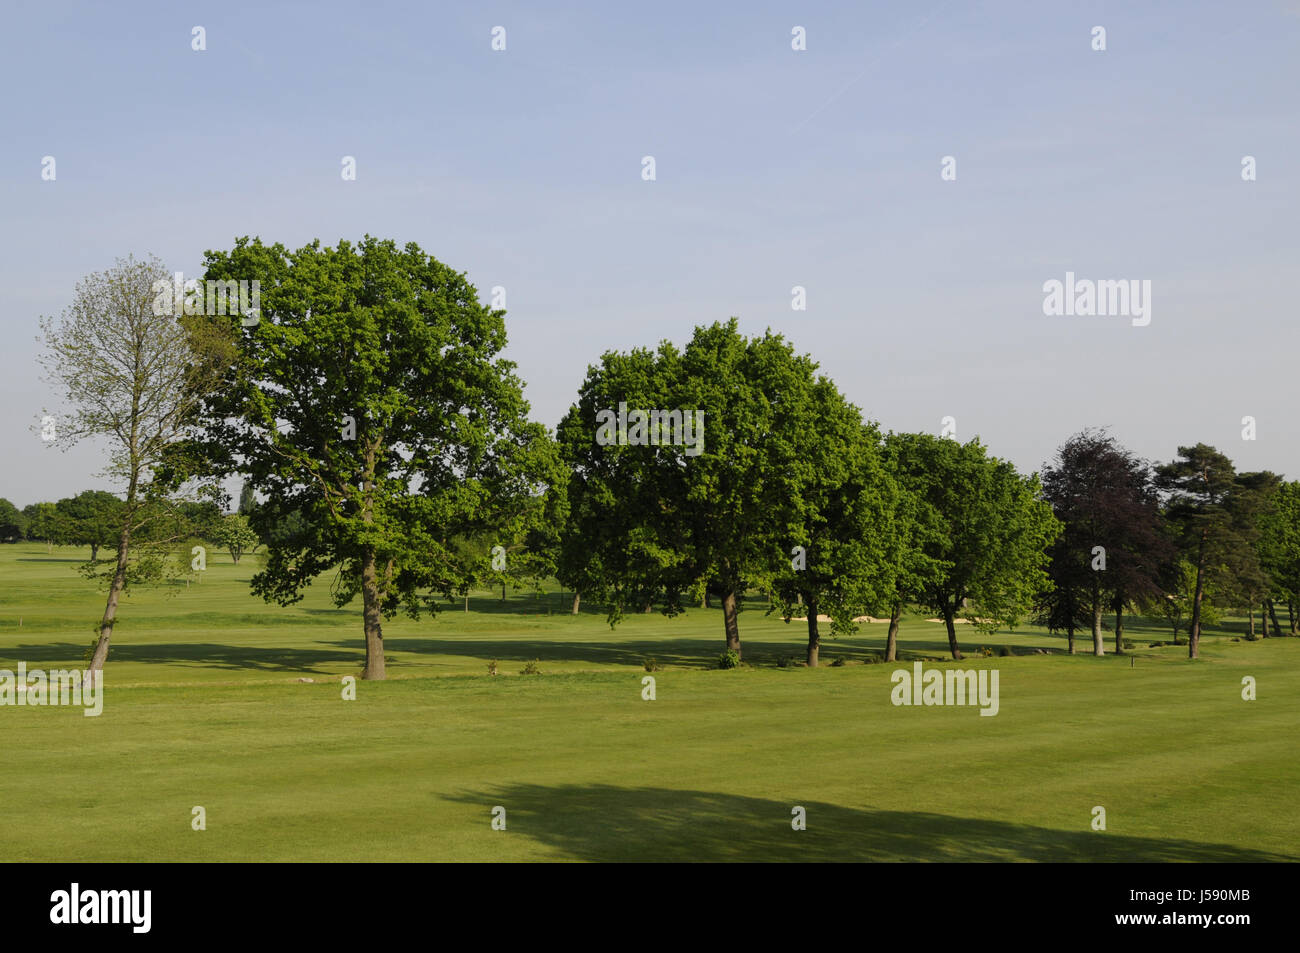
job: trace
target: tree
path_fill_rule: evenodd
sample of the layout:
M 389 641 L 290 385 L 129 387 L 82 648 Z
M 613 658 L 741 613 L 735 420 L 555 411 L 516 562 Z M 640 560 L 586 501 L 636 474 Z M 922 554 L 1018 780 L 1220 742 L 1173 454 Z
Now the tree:
M 1076 652 L 1074 632 L 1090 627 L 1093 618 L 1086 603 L 1094 580 L 1088 567 L 1079 560 L 1064 537 L 1056 539 L 1049 550 L 1048 585 L 1039 595 L 1036 606 L 1038 613 L 1035 620 L 1053 633 L 1065 632 L 1067 636 L 1067 653 L 1073 656 Z
M 684 447 L 670 444 L 671 433 L 653 432 L 654 446 L 608 439 L 600 431 L 601 414 L 659 409 L 677 409 L 677 420 L 694 424 L 693 409 L 680 404 L 680 352 L 666 341 L 656 351 L 640 348 L 626 353 L 606 352 L 598 366 L 589 366 L 577 399 L 557 428 L 557 440 L 565 469 L 564 489 L 568 512 L 560 537 L 557 558 L 557 578 L 575 591 L 575 609 L 579 595 L 605 602 L 611 627 L 618 624 L 626 606 L 640 607 L 658 600 L 669 616 L 682 610 L 668 594 L 696 582 L 689 565 L 680 512 L 685 493 L 684 470 L 695 462 Z
M 944 618 L 953 659 L 962 659 L 955 631 L 956 618 L 964 617 L 986 631 L 998 625 L 1014 626 L 1046 585 L 1047 550 L 1062 528 L 1043 499 L 1037 475 L 1022 477 L 1009 462 L 989 457 L 977 439 L 966 444 L 925 434 L 893 434 L 899 482 L 918 499 L 920 525 L 927 527 L 921 550 L 930 569 L 920 578 L 916 600 Z
M 1258 547 L 1261 565 L 1271 585 L 1273 594 L 1287 603 L 1291 635 L 1296 633 L 1295 603 L 1300 600 L 1300 483 L 1291 480 L 1278 486 L 1270 504 L 1259 517 L 1260 537 Z
M 245 516 L 251 515 L 258 505 L 257 502 L 255 492 L 246 480 L 242 485 L 238 503 L 237 514 Z
M 260 544 L 260 540 L 257 534 L 251 527 L 247 516 L 236 513 L 224 515 L 214 532 L 213 538 L 216 543 L 224 548 L 230 553 L 233 562 L 237 564 L 245 551 L 255 553 Z
M 52 553 L 53 545 L 63 545 L 67 540 L 69 529 L 67 521 L 59 512 L 55 503 L 42 502 L 29 505 L 23 512 L 27 528 L 27 538 L 43 541 L 47 546 L 47 553 Z
M 1197 658 L 1202 624 L 1202 604 L 1207 586 L 1212 581 L 1223 584 L 1231 573 L 1231 568 L 1255 544 L 1244 524 L 1240 496 L 1245 488 L 1238 483 L 1234 466 L 1226 456 L 1206 444 L 1200 443 L 1192 447 L 1178 447 L 1178 459 L 1157 468 L 1156 485 L 1167 494 L 1166 515 L 1177 529 L 1182 550 L 1196 570 L 1189 626 L 1189 658 Z
M 332 596 L 339 607 L 361 595 L 366 657 L 363 679 L 385 678 L 382 621 L 402 609 L 413 617 L 438 607 L 430 591 L 451 595 L 462 588 L 471 571 L 451 541 L 459 535 L 476 536 L 506 524 L 553 480 L 553 451 L 544 428 L 525 420 L 528 408 L 512 364 L 497 357 L 507 342 L 502 311 L 481 306 L 470 282 L 411 243 L 401 247 L 368 236 L 357 245 L 342 240 L 335 249 L 315 242 L 296 251 L 243 238 L 229 251 L 208 251 L 205 280 L 258 279 L 261 287 L 261 322 L 243 331 L 240 360 L 220 392 L 207 405 L 207 452 L 219 473 L 242 473 L 262 500 L 249 519 L 267 544 L 267 565 L 252 578 L 252 590 L 269 601 L 292 605 L 319 573 L 338 565 Z M 302 521 L 286 539 L 272 536 L 272 529 L 295 512 Z
M 697 328 L 683 351 L 664 341 L 656 351 L 606 352 L 599 367 L 590 367 L 577 401 L 557 430 L 565 462 L 571 471 L 567 492 L 571 514 L 559 563 L 566 583 L 597 594 L 610 604 L 610 624 L 616 624 L 626 606 L 642 608 L 658 600 L 668 615 L 683 611 L 683 595 L 699 602 L 710 591 L 721 598 L 726 649 L 742 654 L 738 622 L 742 594 L 751 587 L 771 588 L 775 578 L 788 576 L 790 553 L 809 510 L 801 492 L 817 482 L 811 475 L 817 421 L 812 419 L 817 365 L 773 332 L 746 340 L 734 320 Z M 619 414 L 619 439 L 605 440 L 615 435 L 609 417 Z
M 822 377 L 803 393 L 802 422 L 793 422 L 804 434 L 804 465 L 789 473 L 778 518 L 788 527 L 788 562 L 770 584 L 772 606 L 788 621 L 797 610 L 806 614 L 807 636 L 806 665 L 817 668 L 820 648 L 819 614 L 830 615 L 833 634 L 856 632 L 855 615 L 888 604 L 895 587 L 894 571 L 899 555 L 891 544 L 899 537 L 895 524 L 898 491 L 884 464 L 879 431 L 874 424 L 864 424 L 859 410 L 844 399 L 830 380 Z
M 0 541 L 8 542 L 20 539 L 24 536 L 27 526 L 26 516 L 8 499 L 0 498 Z
M 1060 447 L 1053 463 L 1043 466 L 1043 493 L 1064 528 L 1054 554 L 1052 575 L 1062 587 L 1056 606 L 1059 621 L 1069 625 L 1080 604 L 1090 617 L 1095 655 L 1104 655 L 1102 616 L 1107 607 L 1116 614 L 1115 652 L 1123 652 L 1123 611 L 1129 603 L 1148 604 L 1162 593 L 1159 582 L 1162 571 L 1175 556 L 1162 529 L 1158 496 L 1151 481 L 1149 465 L 1127 451 L 1102 430 L 1083 430 Z
M 96 490 L 87 490 L 73 497 L 60 500 L 56 505 L 57 512 L 65 521 L 67 542 L 79 546 L 89 546 L 91 550 L 91 561 L 96 563 L 100 547 L 110 547 L 116 544 L 122 524 L 122 500 L 111 492 Z
M 103 669 L 122 593 L 126 587 L 141 533 L 149 534 L 151 523 L 170 511 L 171 502 L 191 471 L 184 461 L 198 406 L 233 360 L 231 325 L 199 315 L 158 313 L 156 287 L 172 288 L 170 272 L 158 259 L 138 260 L 131 256 L 103 272 L 91 274 L 77 285 L 74 301 L 59 320 L 42 319 L 46 350 L 42 360 L 52 382 L 61 389 L 68 406 L 55 445 L 67 447 L 86 437 L 99 437 L 108 443 L 109 463 L 106 473 L 125 487 L 116 536 L 116 560 L 107 574 L 108 595 L 87 677 Z M 144 565 L 156 565 L 156 559 L 141 560 Z
M 1178 636 L 1180 629 L 1190 618 L 1192 606 L 1195 602 L 1197 574 L 1195 565 L 1187 558 L 1179 558 L 1174 566 L 1172 576 L 1164 586 L 1165 595 L 1154 602 L 1160 614 L 1171 625 L 1174 643 L 1178 645 Z M 1217 609 L 1213 604 L 1213 592 L 1203 592 L 1201 603 L 1201 621 L 1208 626 L 1218 624 L 1220 617 Z

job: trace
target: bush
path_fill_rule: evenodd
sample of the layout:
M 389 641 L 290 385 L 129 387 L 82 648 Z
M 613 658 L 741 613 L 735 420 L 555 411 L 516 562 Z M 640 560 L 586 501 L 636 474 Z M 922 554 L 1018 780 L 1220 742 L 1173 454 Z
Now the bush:
M 778 668 L 787 668 L 791 666 L 793 661 L 792 657 L 783 654 L 777 657 L 776 664 Z
M 978 654 L 983 657 L 992 657 L 994 653 L 990 648 L 983 646 L 982 645 L 978 651 Z
M 1000 657 L 1010 657 L 1014 655 L 1014 653 L 1010 647 L 1003 645 L 998 648 L 997 655 Z
M 535 659 L 535 660 L 527 662 L 525 666 L 521 671 L 521 675 L 540 675 L 539 660 Z
M 719 656 L 717 661 L 719 669 L 733 669 L 740 667 L 740 655 L 736 650 L 728 649 Z
M 643 667 L 645 672 L 655 672 L 660 670 L 661 666 L 655 659 L 646 657 L 643 661 Z
M 498 660 L 494 659 L 487 663 L 488 674 L 495 677 L 498 673 Z
M 840 657 L 835 657 L 830 663 L 831 667 L 843 667 L 845 664 L 845 660 L 842 656 Z

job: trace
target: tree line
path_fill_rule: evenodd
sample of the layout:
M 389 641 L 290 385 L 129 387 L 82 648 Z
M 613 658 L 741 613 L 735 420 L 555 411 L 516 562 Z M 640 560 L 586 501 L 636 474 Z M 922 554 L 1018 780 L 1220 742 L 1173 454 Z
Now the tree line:
M 1091 632 L 1093 653 L 1103 654 L 1102 615 L 1115 617 L 1115 649 L 1122 652 L 1125 611 L 1156 611 L 1186 630 L 1191 658 L 1216 605 L 1244 607 L 1279 635 L 1277 607 L 1285 604 L 1292 633 L 1300 573 L 1300 489 L 1273 473 L 1238 473 L 1227 456 L 1203 444 L 1181 447 L 1174 461 L 1157 465 L 1137 458 L 1100 429 L 1072 436 L 1038 474 L 1022 474 L 974 440 L 882 431 L 780 333 L 744 337 L 735 319 L 697 328 L 689 341 L 601 354 L 554 433 L 531 420 L 515 366 L 499 356 L 506 343 L 504 311 L 483 306 L 467 279 L 419 249 L 367 236 L 362 242 L 291 249 L 249 238 L 205 255 L 205 281 L 259 280 L 260 313 L 212 317 L 186 299 L 158 314 L 155 288 L 173 286 L 161 261 L 128 259 L 83 281 L 62 321 L 46 319 L 47 369 L 63 393 L 70 440 L 93 434 L 109 439 L 111 473 L 124 493 L 39 505 L 11 518 L 28 538 L 75 541 L 115 550 L 93 668 L 104 664 L 119 595 L 150 548 L 205 520 L 210 539 L 242 532 L 241 551 L 265 547 L 251 589 L 268 601 L 291 605 L 326 570 L 337 569 L 330 593 L 339 606 L 361 599 L 367 678 L 384 678 L 382 622 L 401 611 L 415 618 L 484 585 L 554 577 L 575 595 L 608 607 L 611 626 L 629 611 L 678 613 L 716 597 L 722 609 L 725 654 L 741 659 L 740 604 L 746 591 L 761 590 L 775 614 L 808 619 L 807 664 L 817 665 L 824 617 L 834 633 L 851 632 L 864 614 L 889 619 L 886 659 L 894 660 L 904 608 L 918 606 L 944 620 L 952 658 L 961 659 L 958 622 L 986 631 L 1032 619 L 1065 636 L 1073 653 L 1076 632 Z M 221 485 L 236 475 L 245 482 L 238 512 L 221 514 Z M 690 446 L 672 436 L 700 411 L 704 428 Z M 604 430 L 619 411 L 617 440 Z

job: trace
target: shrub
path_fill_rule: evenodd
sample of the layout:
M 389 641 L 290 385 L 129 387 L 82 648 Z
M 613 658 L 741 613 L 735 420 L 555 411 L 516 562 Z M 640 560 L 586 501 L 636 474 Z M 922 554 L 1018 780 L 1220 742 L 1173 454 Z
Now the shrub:
M 777 657 L 776 664 L 778 668 L 787 668 L 791 666 L 792 662 L 792 657 L 783 654 Z
M 487 663 L 488 674 L 495 677 L 498 673 L 498 660 L 494 659 Z
M 717 661 L 719 669 L 733 669 L 740 667 L 740 655 L 736 650 L 728 649 L 719 656 Z
M 527 662 L 521 672 L 522 675 L 540 675 L 539 660 L 535 659 L 535 660 Z
M 1015 655 L 1010 647 L 1004 645 L 999 647 L 997 653 L 999 657 L 1010 657 Z
M 843 667 L 845 664 L 845 660 L 842 656 L 840 657 L 835 657 L 830 663 L 831 667 Z
M 989 647 L 981 646 L 978 652 L 979 655 L 983 657 L 992 657 L 994 653 Z
M 643 661 L 643 667 L 645 672 L 653 672 L 661 670 L 661 666 L 655 659 L 647 657 Z

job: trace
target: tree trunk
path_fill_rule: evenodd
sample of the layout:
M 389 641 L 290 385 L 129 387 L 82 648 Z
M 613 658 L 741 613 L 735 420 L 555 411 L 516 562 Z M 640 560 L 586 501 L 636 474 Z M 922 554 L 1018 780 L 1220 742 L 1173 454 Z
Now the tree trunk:
M 503 580 L 502 587 L 502 592 L 501 601 L 504 603 L 507 599 L 507 587 L 505 582 Z
M 467 614 L 470 611 L 469 606 L 469 597 L 468 592 L 464 595 L 464 610 Z
M 1249 625 L 1248 634 L 1251 641 L 1255 640 L 1255 624 L 1253 607 L 1253 603 L 1249 605 L 1248 612 Z
M 381 625 L 382 615 L 378 576 L 374 550 L 368 548 L 364 554 L 362 564 L 363 619 L 366 647 L 366 662 L 362 678 L 368 680 L 381 680 L 385 678 L 385 664 Z
M 1094 656 L 1104 656 L 1104 641 L 1102 631 L 1102 623 L 1103 609 L 1101 601 L 1097 600 L 1093 604 L 1092 634 L 1094 645 Z
M 1271 599 L 1266 601 L 1272 625 L 1275 638 L 1281 636 L 1281 628 L 1278 622 L 1275 607 L 1275 603 Z
M 711 609 L 711 605 L 710 596 L 708 590 L 706 589 L 703 596 L 702 604 L 703 608 L 707 609 Z
M 1117 602 L 1114 607 L 1115 613 L 1115 654 L 1123 654 L 1123 602 Z
M 818 629 L 817 608 L 815 597 L 810 596 L 808 603 L 807 622 L 808 630 L 807 667 L 818 667 L 820 642 Z
M 1269 622 L 1266 603 L 1261 603 L 1261 618 L 1262 638 L 1269 638 Z
M 99 547 L 100 548 L 98 543 L 92 543 L 91 546 L 92 553 L 91 554 L 91 562 L 97 562 L 97 556 Z
M 891 610 L 891 615 L 888 629 L 885 661 L 897 661 L 897 638 L 899 630 L 902 610 L 901 602 L 895 602 Z
M 122 529 L 118 544 L 116 569 L 112 579 L 106 605 L 99 629 L 99 635 L 86 676 L 87 683 L 93 678 L 93 674 L 102 671 L 107 658 L 117 610 L 121 593 L 124 589 L 130 543 L 130 523 L 128 518 Z
M 739 656 L 741 653 L 741 645 L 738 630 L 738 615 L 736 594 L 734 590 L 730 590 L 723 595 L 724 625 L 727 649 L 736 651 Z
M 945 606 L 943 614 L 946 626 L 952 658 L 960 661 L 963 657 L 958 644 L 956 636 L 954 619 L 955 615 L 955 611 Z
M 650 602 L 646 602 L 642 608 L 642 614 L 648 614 L 652 613 L 653 609 L 653 604 Z
M 1204 565 L 1206 542 L 1208 534 L 1208 530 L 1202 530 L 1198 550 L 1193 607 L 1189 628 L 1189 658 L 1194 659 L 1198 658 L 1202 601 L 1204 592 Z
M 1294 603 L 1289 599 L 1287 604 L 1289 623 L 1289 634 L 1293 636 L 1297 634 L 1297 623 L 1294 608 Z
M 573 597 L 571 614 L 575 616 L 579 614 L 580 598 L 580 593 L 575 590 Z

